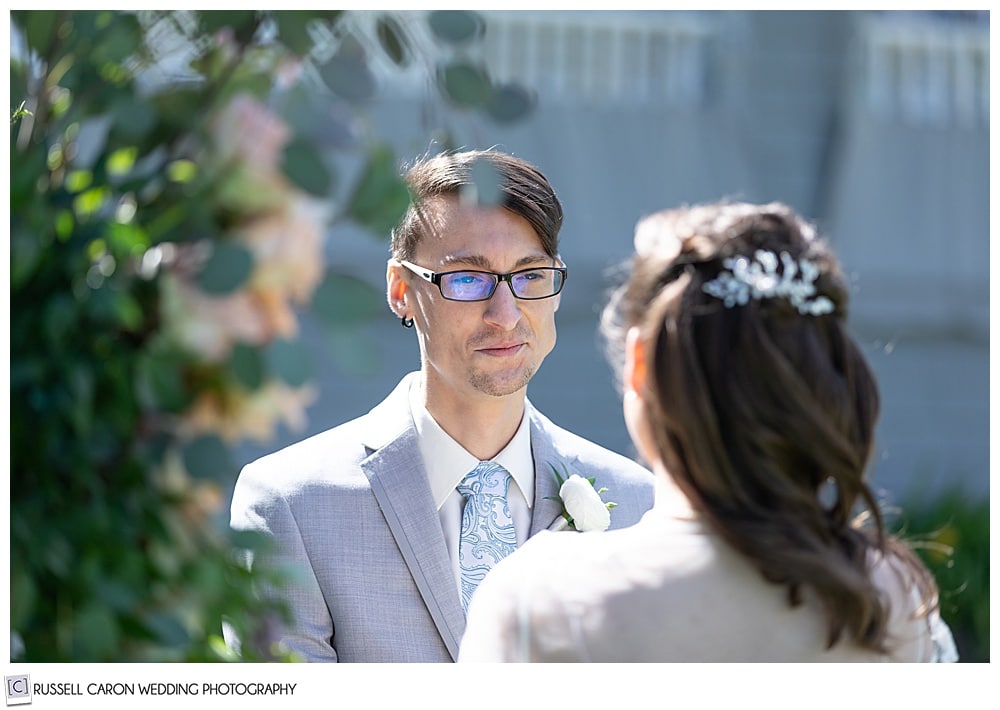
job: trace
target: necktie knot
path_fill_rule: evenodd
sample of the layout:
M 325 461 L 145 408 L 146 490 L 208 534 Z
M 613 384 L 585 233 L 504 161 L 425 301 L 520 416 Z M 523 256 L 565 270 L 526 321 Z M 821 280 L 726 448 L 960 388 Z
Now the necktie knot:
M 506 497 L 511 479 L 508 471 L 501 465 L 491 461 L 480 462 L 471 472 L 469 472 L 457 487 L 460 494 L 467 499 L 472 495 L 489 495 Z

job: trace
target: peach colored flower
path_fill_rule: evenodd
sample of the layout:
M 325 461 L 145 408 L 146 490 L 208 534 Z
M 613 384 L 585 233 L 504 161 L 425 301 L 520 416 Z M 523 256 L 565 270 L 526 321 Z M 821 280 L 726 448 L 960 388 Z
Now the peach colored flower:
M 301 431 L 307 423 L 306 410 L 316 398 L 317 392 L 313 384 L 294 388 L 278 380 L 270 380 L 252 392 L 237 386 L 228 389 L 224 397 L 215 392 L 204 392 L 197 399 L 184 418 L 184 429 L 191 434 L 215 434 L 231 443 L 247 438 L 266 443 L 273 440 L 278 426 L 282 423 L 293 431 Z
M 284 147 L 290 136 L 290 128 L 275 113 L 248 93 L 239 93 L 214 117 L 211 126 L 212 148 L 224 163 L 233 160 L 246 164 L 255 170 L 266 173 L 279 171 Z
M 239 227 L 235 232 L 238 239 L 250 249 L 255 259 L 255 267 L 251 279 L 251 287 L 256 290 L 266 290 L 287 293 L 291 299 L 299 303 L 306 303 L 321 280 L 324 272 L 324 259 L 323 246 L 327 209 L 323 203 L 298 193 L 292 193 L 283 210 L 259 217 Z
M 224 360 L 235 342 L 243 342 L 254 345 L 263 345 L 274 336 L 274 325 L 252 292 L 244 289 L 222 297 L 210 296 L 186 280 L 172 274 L 165 274 L 161 280 L 161 312 L 164 333 L 175 342 L 210 361 L 217 362 Z
M 288 89 L 292 87 L 302 79 L 305 69 L 303 60 L 297 58 L 286 58 L 280 61 L 275 71 L 275 83 L 278 89 Z
M 255 288 L 253 292 L 254 299 L 272 329 L 273 334 L 272 338 L 280 337 L 286 339 L 293 339 L 298 335 L 299 330 L 297 315 L 287 295 L 277 289 L 261 288 Z

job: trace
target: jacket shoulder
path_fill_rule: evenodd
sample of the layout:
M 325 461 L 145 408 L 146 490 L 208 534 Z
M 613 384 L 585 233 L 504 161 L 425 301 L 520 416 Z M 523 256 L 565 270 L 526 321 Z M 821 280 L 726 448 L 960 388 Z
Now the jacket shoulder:
M 246 484 L 252 480 L 259 485 L 288 489 L 347 473 L 354 469 L 360 473 L 359 464 L 370 452 L 363 442 L 364 422 L 366 415 L 313 435 L 258 458 L 245 465 L 239 475 L 237 486 Z
M 549 438 L 552 446 L 559 458 L 566 460 L 577 460 L 579 464 L 591 468 L 603 470 L 640 483 L 651 483 L 651 472 L 639 463 L 623 454 L 610 449 L 559 426 L 535 410 L 534 414 L 542 430 Z

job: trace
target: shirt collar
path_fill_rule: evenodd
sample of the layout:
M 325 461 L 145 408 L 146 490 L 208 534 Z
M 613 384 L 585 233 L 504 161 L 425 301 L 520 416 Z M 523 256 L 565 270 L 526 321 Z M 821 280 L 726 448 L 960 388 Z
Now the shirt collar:
M 410 388 L 409 397 L 410 410 L 418 436 L 418 446 L 426 469 L 433 498 L 438 511 L 464 477 L 469 472 L 479 463 L 479 459 L 471 454 L 448 434 L 440 426 L 428 412 L 420 399 L 420 387 L 414 383 Z M 504 449 L 491 460 L 503 466 L 509 473 L 530 508 L 533 506 L 534 490 L 534 464 L 531 452 L 529 417 L 524 414 L 515 435 Z M 526 401 L 525 414 L 529 405 Z

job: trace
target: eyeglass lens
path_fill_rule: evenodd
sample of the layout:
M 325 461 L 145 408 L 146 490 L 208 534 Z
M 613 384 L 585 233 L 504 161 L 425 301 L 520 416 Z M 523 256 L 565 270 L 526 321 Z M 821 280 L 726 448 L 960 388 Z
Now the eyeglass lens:
M 446 298 L 465 301 L 484 300 L 490 298 L 499 281 L 496 275 L 480 272 L 469 271 L 443 274 L 440 283 L 442 293 Z M 514 274 L 509 279 L 514 295 L 523 299 L 540 299 L 555 295 L 562 287 L 563 275 L 559 270 L 548 268 L 540 268 L 521 271 Z

